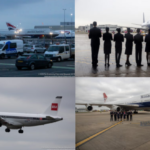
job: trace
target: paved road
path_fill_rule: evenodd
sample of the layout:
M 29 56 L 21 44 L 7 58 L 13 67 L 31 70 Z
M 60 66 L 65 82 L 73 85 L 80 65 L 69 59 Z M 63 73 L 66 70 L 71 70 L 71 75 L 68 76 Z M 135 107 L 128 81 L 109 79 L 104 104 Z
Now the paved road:
M 101 133 L 99 135 L 88 141 L 87 141 L 75 149 L 79 150 L 122 150 L 120 149 L 129 150 L 145 150 L 149 149 L 150 145 L 150 136 L 149 132 L 150 128 L 150 119 L 149 121 L 150 116 L 150 112 L 139 111 L 139 114 L 137 114 L 133 115 L 133 121 L 122 121 L 120 124 L 119 121 L 111 121 L 110 123 L 110 117 L 108 112 L 104 112 L 102 113 L 98 112 L 90 113 L 77 113 L 76 116 L 76 144 L 90 137 L 91 137 L 97 133 Z M 119 123 L 116 125 L 114 124 Z M 140 124 L 142 123 L 143 125 Z
M 123 49 L 121 57 L 121 63 L 123 66 L 124 67 L 116 68 L 115 57 L 115 44 L 116 43 L 112 42 L 112 52 L 110 56 L 110 67 L 105 68 L 104 63 L 105 65 L 104 59 L 103 46 L 103 42 L 101 38 L 101 41 L 99 55 L 98 59 L 99 59 L 98 67 L 97 71 L 95 71 L 92 69 L 91 60 L 91 52 L 90 41 L 87 34 L 76 34 L 75 45 L 76 43 L 76 60 L 75 64 L 76 68 L 76 74 L 75 72 L 76 77 L 149 77 L 150 75 L 150 67 L 147 66 L 145 48 L 145 42 L 143 42 L 142 64 L 144 64 L 144 66 L 139 68 L 139 67 L 136 66 L 135 57 L 135 44 L 133 47 L 133 53 L 130 57 L 131 62 L 132 66 L 128 67 L 125 66 L 126 56 L 124 53 L 125 51 L 125 41 L 123 44 Z
M 32 70 L 27 69 L 29 68 L 24 68 L 21 70 L 17 70 L 17 68 L 15 66 L 15 60 L 17 59 L 13 58 L 9 59 L 5 58 L 6 59 L 0 59 L 0 77 L 41 77 L 58 76 L 74 76 L 75 68 L 74 64 L 74 60 L 70 59 L 71 60 L 67 60 L 60 62 L 56 62 L 54 61 L 53 67 L 49 69 L 50 68 L 44 68 Z

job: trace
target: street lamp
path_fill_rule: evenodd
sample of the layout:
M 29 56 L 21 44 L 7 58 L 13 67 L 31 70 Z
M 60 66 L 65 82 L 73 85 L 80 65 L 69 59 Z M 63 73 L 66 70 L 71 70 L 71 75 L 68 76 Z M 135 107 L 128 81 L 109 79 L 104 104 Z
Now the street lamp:
M 66 41 L 65 32 L 65 13 L 66 9 L 62 9 L 64 10 L 64 37 Z
M 54 33 L 50 32 L 52 43 L 53 44 L 52 36 L 53 34 Z
M 72 24 L 72 16 L 73 14 L 71 12 L 71 26 Z M 71 33 L 71 39 L 72 37 L 72 31 Z

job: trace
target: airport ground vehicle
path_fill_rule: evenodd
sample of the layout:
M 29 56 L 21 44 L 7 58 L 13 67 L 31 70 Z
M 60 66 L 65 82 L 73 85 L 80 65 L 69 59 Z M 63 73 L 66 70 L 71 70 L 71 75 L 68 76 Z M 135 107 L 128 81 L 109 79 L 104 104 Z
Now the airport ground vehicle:
M 38 53 L 36 52 L 42 53 L 46 51 L 46 48 L 42 46 L 38 45 L 25 45 L 24 48 L 24 52 L 31 52 Z
M 69 44 L 52 44 L 54 45 L 50 45 L 46 52 L 44 53 L 45 57 L 47 57 L 53 60 L 59 61 L 71 58 L 74 58 L 75 54 L 75 53 L 74 49 L 71 49 Z
M 0 112 L 0 128 L 3 124 L 3 126 L 6 126 L 5 132 L 10 132 L 10 129 L 19 129 L 18 132 L 19 133 L 23 133 L 22 127 L 31 127 L 41 125 L 57 122 L 63 120 L 63 118 L 59 116 L 57 116 L 57 113 L 60 106 L 60 101 L 61 103 L 62 96 L 57 96 L 53 103 L 49 106 L 45 112 L 41 114 L 37 114 L 21 113 L 16 113 Z
M 5 41 L 0 41 L 0 56 L 1 58 L 5 58 L 6 55 L 9 59 L 12 55 L 19 55 L 23 53 L 23 41 L 21 40 L 3 40 Z
M 46 67 L 50 68 L 54 65 L 53 64 L 52 60 L 51 60 L 47 58 L 42 55 L 38 55 L 33 53 L 34 54 L 24 54 L 20 56 L 16 59 L 16 68 L 17 66 L 18 70 L 20 70 L 24 67 L 28 67 L 29 69 L 34 70 L 35 68 L 39 68 Z

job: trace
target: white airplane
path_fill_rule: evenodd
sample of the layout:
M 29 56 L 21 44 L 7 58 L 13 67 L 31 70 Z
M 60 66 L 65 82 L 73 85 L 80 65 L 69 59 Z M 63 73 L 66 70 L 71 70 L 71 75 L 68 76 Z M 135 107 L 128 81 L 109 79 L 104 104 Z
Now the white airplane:
M 7 22 L 6 24 L 8 28 L 9 31 L 0 31 L 0 36 L 12 37 L 19 36 L 17 37 L 22 37 L 31 36 L 33 38 L 41 38 L 45 36 L 45 37 L 49 37 L 49 39 L 52 35 L 54 37 L 59 35 L 58 33 L 49 29 L 17 29 L 17 27 Z
M 64 39 L 64 37 L 67 39 L 71 39 L 75 38 L 75 32 L 71 30 L 65 30 L 65 32 L 62 30 L 58 30 L 54 31 L 56 32 L 60 35 L 56 36 L 55 35 L 55 39 Z
M 57 116 L 58 109 L 62 98 L 62 96 L 57 96 L 55 100 L 47 109 L 43 114 L 34 114 L 20 113 L 16 113 L 0 112 L 0 128 L 3 125 L 7 127 L 5 130 L 6 132 L 10 132 L 10 129 L 19 129 L 18 131 L 19 133 L 23 133 L 22 127 L 28 127 L 42 125 L 52 123 L 63 120 L 63 118 L 59 116 Z
M 121 111 L 126 110 L 126 111 L 130 110 L 134 110 L 134 113 L 137 113 L 137 110 L 141 110 L 150 111 L 150 94 L 145 94 L 137 96 L 132 97 L 132 98 L 120 100 L 110 102 L 106 102 L 107 98 L 107 96 L 104 92 L 103 94 L 104 98 L 104 103 L 76 103 L 76 105 L 84 105 L 86 106 L 88 111 L 92 111 L 93 110 L 93 106 L 99 106 L 97 107 L 105 106 L 109 108 L 114 111 Z

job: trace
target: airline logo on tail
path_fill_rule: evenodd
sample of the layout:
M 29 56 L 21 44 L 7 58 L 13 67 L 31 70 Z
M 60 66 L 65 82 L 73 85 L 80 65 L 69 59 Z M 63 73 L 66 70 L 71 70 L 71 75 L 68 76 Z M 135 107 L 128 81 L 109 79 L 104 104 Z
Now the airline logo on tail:
M 56 103 L 52 103 L 51 108 L 51 110 L 56 111 L 57 111 L 58 107 L 58 104 Z
M 15 30 L 17 28 L 11 24 L 6 22 L 6 24 L 8 28 L 8 30 Z
M 107 96 L 104 92 L 103 94 L 104 98 L 104 102 L 106 102 Z

